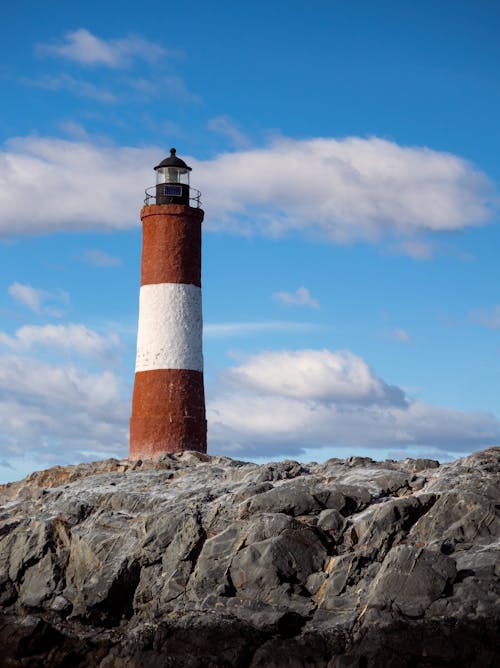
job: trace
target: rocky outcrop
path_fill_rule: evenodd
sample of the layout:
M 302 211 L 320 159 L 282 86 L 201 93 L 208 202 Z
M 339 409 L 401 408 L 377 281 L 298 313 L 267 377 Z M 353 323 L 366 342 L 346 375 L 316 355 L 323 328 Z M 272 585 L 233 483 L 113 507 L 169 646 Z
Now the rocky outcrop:
M 432 460 L 374 461 L 367 458 L 336 459 L 306 465 L 291 461 L 260 465 L 194 453 L 166 456 L 154 463 L 110 460 L 71 467 L 56 467 L 0 488 L 0 664 L 5 666 L 126 667 L 308 668 L 482 667 L 497 665 L 499 605 L 498 576 L 498 480 L 500 448 L 493 448 L 443 466 Z

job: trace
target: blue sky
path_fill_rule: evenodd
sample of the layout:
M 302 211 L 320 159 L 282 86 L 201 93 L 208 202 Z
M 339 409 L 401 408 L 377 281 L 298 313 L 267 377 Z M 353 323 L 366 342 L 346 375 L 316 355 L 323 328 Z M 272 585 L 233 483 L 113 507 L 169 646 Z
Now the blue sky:
M 144 188 L 154 183 L 153 168 L 173 145 L 193 168 L 191 183 L 202 191 L 205 213 L 203 251 L 204 348 L 210 452 L 260 460 L 288 457 L 305 460 L 360 454 L 376 457 L 430 456 L 444 460 L 500 442 L 498 383 L 500 377 L 499 198 L 500 6 L 495 2 L 277 2 L 192 2 L 188 4 L 27 2 L 0 8 L 2 105 L 0 115 L 0 480 L 10 480 L 47 465 L 126 455 L 135 352 L 141 238 L 139 216 Z

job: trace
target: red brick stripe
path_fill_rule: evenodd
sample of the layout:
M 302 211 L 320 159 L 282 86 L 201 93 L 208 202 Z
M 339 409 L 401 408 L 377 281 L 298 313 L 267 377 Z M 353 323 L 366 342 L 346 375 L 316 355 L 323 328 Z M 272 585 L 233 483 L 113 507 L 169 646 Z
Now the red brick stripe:
M 130 459 L 150 458 L 166 452 L 171 453 L 193 450 L 207 452 L 207 430 L 205 408 L 203 373 L 197 371 L 173 369 L 136 372 L 135 379 L 132 412 L 130 423 Z
M 140 213 L 143 226 L 142 265 L 141 266 L 141 285 L 164 283 L 176 283 L 191 284 L 201 287 L 201 225 L 204 214 L 203 210 L 190 207 L 186 205 L 169 205 L 145 206 Z

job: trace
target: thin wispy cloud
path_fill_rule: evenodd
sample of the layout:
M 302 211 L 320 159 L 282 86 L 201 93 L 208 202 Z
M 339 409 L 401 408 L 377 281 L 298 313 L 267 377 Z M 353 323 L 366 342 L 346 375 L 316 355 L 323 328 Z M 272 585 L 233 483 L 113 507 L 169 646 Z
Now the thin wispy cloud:
M 209 120 L 207 126 L 210 131 L 218 133 L 228 138 L 232 146 L 239 149 L 248 147 L 251 143 L 248 137 L 241 131 L 233 120 L 228 115 L 221 115 L 213 118 Z
M 182 103 L 193 104 L 197 105 L 201 102 L 201 98 L 190 90 L 184 80 L 179 76 L 172 74 L 167 75 L 163 74 L 158 74 L 151 78 L 137 78 L 129 77 L 121 81 L 136 98 L 140 97 L 145 101 L 150 101 L 162 98 L 170 98 Z
M 158 44 L 135 35 L 128 36 L 120 39 L 103 39 L 93 34 L 85 28 L 65 32 L 63 40 L 37 45 L 37 52 L 41 55 L 47 55 L 67 59 L 86 66 L 103 66 L 113 68 L 127 68 L 135 59 L 151 62 L 157 61 L 165 55 L 165 49 Z
M 163 77 L 159 83 L 163 93 L 167 92 L 172 98 L 184 103 L 193 103 L 198 104 L 202 101 L 200 97 L 189 90 L 188 86 L 182 78 L 176 75 L 169 75 Z
M 87 81 L 82 80 L 66 74 L 58 75 L 46 75 L 37 79 L 25 78 L 21 80 L 23 84 L 52 91 L 66 91 L 76 96 L 86 98 L 105 103 L 116 103 L 118 100 L 117 96 L 111 91 Z
M 242 335 L 275 332 L 304 331 L 311 331 L 319 326 L 310 323 L 287 321 L 264 321 L 262 322 L 235 322 L 213 323 L 207 323 L 203 325 L 203 332 L 205 336 L 212 337 L 228 337 Z
M 392 334 L 392 338 L 397 341 L 403 343 L 409 343 L 413 340 L 412 339 L 411 335 L 405 330 L 400 328 L 397 328 L 393 330 Z
M 120 258 L 109 254 L 99 249 L 92 249 L 85 252 L 83 257 L 85 262 L 93 266 L 100 267 L 114 267 L 119 266 L 123 263 Z
M 37 79 L 29 78 L 20 79 L 21 84 L 56 92 L 63 91 L 75 96 L 107 104 L 124 104 L 141 97 L 145 101 L 168 97 L 184 103 L 200 104 L 200 97 L 190 91 L 185 83 L 180 77 L 172 76 L 156 77 L 152 80 L 124 78 L 114 80 L 109 83 L 109 88 L 66 74 L 58 75 L 45 75 Z
M 55 307 L 51 303 L 55 302 L 59 305 L 67 305 L 69 302 L 69 294 L 63 290 L 59 289 L 55 291 L 48 291 L 30 286 L 31 285 L 15 282 L 8 287 L 8 293 L 14 300 L 26 307 L 38 315 L 47 315 L 55 317 L 62 317 L 63 311 L 60 306 Z
M 500 329 L 500 305 L 497 305 L 490 308 L 471 310 L 468 315 L 469 320 L 491 329 Z
M 89 135 L 87 131 L 81 124 L 76 122 L 72 120 L 65 120 L 60 123 L 59 126 L 62 131 L 74 139 L 81 140 L 85 140 L 89 138 Z
M 273 294 L 274 299 L 284 304 L 298 306 L 307 306 L 312 308 L 319 309 L 320 305 L 319 300 L 313 298 L 308 289 L 304 287 L 300 287 L 294 292 L 278 291 Z
M 435 250 L 434 246 L 429 241 L 425 241 L 415 239 L 407 240 L 401 242 L 394 247 L 397 252 L 402 252 L 406 255 L 418 260 L 428 260 L 432 258 Z

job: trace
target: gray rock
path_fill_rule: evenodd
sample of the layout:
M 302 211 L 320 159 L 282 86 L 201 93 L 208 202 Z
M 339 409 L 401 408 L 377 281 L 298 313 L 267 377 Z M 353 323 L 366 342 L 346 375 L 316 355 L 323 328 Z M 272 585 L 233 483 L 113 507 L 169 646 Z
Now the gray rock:
M 47 552 L 42 558 L 26 571 L 24 576 L 19 586 L 19 600 L 21 604 L 27 608 L 37 608 L 56 591 L 57 583 L 57 579 L 55 573 L 55 565 L 51 553 Z
M 392 550 L 383 563 L 371 587 L 367 601 L 369 607 L 384 608 L 406 616 L 414 618 L 422 616 L 433 601 L 444 595 L 450 589 L 456 575 L 456 566 L 452 559 L 438 552 L 406 545 L 400 545 Z
M 500 532 L 498 514 L 499 448 L 493 448 L 441 466 L 430 459 L 376 462 L 368 458 L 332 459 L 322 464 L 274 463 L 263 466 L 195 453 L 162 456 L 157 462 L 105 461 L 71 467 L 56 467 L 0 488 L 0 645 L 5 666 L 71 666 L 111 668 L 162 666 L 230 668 L 284 667 L 371 668 L 450 666 L 462 668 L 496 666 L 500 604 L 498 552 Z
M 314 496 L 309 489 L 302 484 L 287 484 L 275 488 L 263 493 L 251 497 L 242 507 L 241 516 L 251 515 L 260 512 L 268 513 L 273 512 L 296 516 L 319 513 L 324 507 Z
M 331 508 L 327 508 L 319 513 L 317 526 L 330 535 L 334 543 L 338 543 L 341 541 L 342 535 L 346 525 L 346 521 L 345 519 L 338 510 Z

